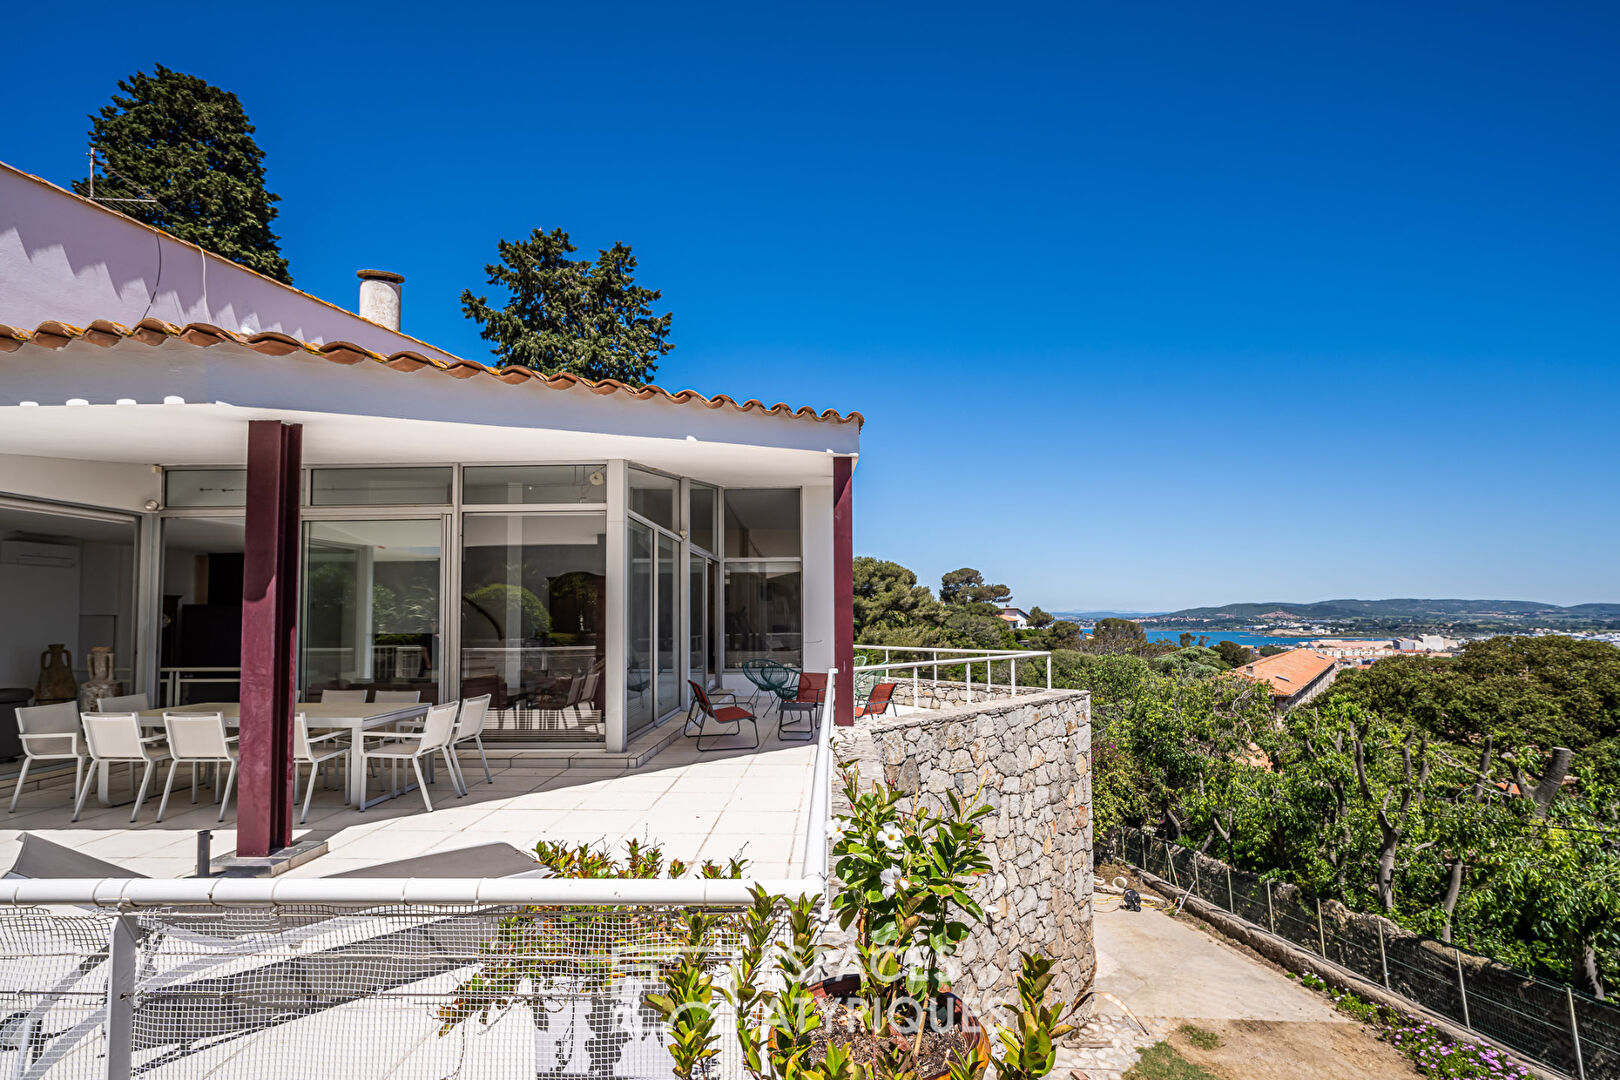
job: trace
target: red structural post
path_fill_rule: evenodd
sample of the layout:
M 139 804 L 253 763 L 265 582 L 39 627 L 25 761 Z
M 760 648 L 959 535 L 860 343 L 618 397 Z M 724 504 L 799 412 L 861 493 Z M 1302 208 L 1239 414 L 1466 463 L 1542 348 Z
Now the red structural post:
M 291 844 L 293 816 L 293 732 L 299 557 L 301 426 L 272 421 L 249 422 L 243 585 L 237 856 L 262 857 Z
M 838 671 L 835 699 L 835 725 L 851 726 L 854 719 L 854 689 L 853 594 L 852 471 L 855 460 L 851 457 L 835 457 L 833 461 L 833 578 L 834 600 L 833 662 Z

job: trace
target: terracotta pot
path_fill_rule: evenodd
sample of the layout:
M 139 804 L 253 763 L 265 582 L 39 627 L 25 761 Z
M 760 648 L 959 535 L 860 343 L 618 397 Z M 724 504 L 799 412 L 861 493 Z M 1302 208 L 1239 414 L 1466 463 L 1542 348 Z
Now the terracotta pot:
M 988 1064 L 990 1060 L 990 1044 L 985 1027 L 956 995 L 947 991 L 939 995 L 931 1012 L 947 1011 L 955 1026 L 975 1036 L 975 1051 L 982 1063 Z M 857 975 L 848 975 L 815 983 L 810 986 L 811 993 L 817 998 L 849 1001 L 860 998 L 861 977 Z M 918 1080 L 939 1080 L 949 1075 L 947 1070 L 923 1076 Z M 904 1039 L 896 1033 L 895 1039 Z
M 41 673 L 35 688 L 35 700 L 42 705 L 76 700 L 77 684 L 72 673 L 72 657 L 64 644 L 51 644 L 41 655 Z

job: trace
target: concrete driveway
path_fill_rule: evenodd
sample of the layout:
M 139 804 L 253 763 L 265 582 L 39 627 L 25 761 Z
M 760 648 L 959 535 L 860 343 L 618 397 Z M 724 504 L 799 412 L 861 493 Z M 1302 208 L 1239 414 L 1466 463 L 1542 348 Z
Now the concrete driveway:
M 1117 897 L 1097 893 L 1094 926 L 1098 960 L 1094 1017 L 1079 1033 L 1082 1049 L 1062 1051 L 1059 1069 L 1077 1069 L 1091 1080 L 1111 1080 L 1127 1071 L 1144 1048 L 1165 1039 L 1188 1022 L 1221 1036 L 1223 1048 L 1200 1061 L 1217 1075 L 1227 1075 L 1226 1062 L 1242 1062 L 1230 1075 L 1246 1077 L 1333 1075 L 1343 1078 L 1408 1077 L 1412 1071 L 1403 1059 L 1356 1022 L 1338 1013 L 1326 998 L 1209 934 L 1191 917 L 1171 918 L 1163 909 L 1146 905 L 1137 913 L 1121 910 Z

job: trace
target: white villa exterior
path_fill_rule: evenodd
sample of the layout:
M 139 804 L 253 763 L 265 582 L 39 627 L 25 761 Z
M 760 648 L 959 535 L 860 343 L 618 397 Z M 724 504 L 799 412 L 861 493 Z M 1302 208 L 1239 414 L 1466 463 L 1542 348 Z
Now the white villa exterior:
M 235 699 L 243 663 L 241 611 L 255 606 L 249 424 L 264 420 L 267 437 L 301 441 L 292 529 L 282 554 L 298 561 L 296 695 L 332 689 L 419 690 L 425 703 L 490 692 L 498 713 L 485 740 L 510 752 L 640 760 L 675 737 L 692 699 L 687 683 L 744 685 L 738 665 L 757 656 L 820 672 L 838 666 L 834 595 L 848 595 L 848 483 L 861 436 L 861 416 L 497 368 L 465 359 L 264 277 L 23 172 L 0 165 L 0 687 L 33 687 L 47 646 L 67 645 L 81 683 L 89 647 L 113 646 L 123 693 L 147 693 L 154 704 Z M 401 286 L 391 275 L 365 273 L 366 308 L 380 319 L 398 319 Z M 842 496 L 842 557 L 834 524 Z

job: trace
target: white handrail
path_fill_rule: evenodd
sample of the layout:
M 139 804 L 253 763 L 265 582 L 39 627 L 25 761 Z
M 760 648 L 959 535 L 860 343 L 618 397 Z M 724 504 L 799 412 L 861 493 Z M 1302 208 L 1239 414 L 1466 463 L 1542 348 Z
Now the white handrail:
M 745 880 L 688 878 L 674 879 L 460 878 L 430 879 L 408 878 L 346 879 L 318 878 L 222 878 L 172 879 L 19 879 L 0 881 L 0 906 L 59 904 L 118 908 L 317 904 L 355 907 L 438 905 L 634 906 L 643 905 L 745 906 L 751 902 L 750 889 L 757 886 L 779 896 L 820 895 L 825 882 L 814 878 Z

